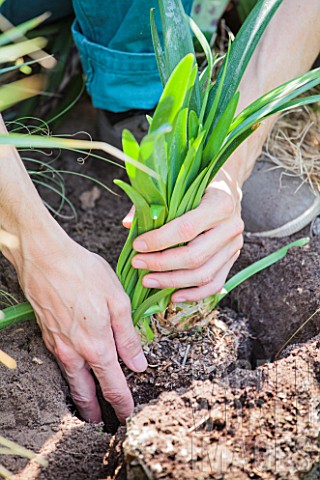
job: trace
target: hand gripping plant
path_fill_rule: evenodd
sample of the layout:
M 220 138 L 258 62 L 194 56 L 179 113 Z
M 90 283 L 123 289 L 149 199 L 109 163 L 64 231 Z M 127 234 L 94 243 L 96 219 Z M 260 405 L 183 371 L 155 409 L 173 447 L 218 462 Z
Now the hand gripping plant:
M 207 187 L 219 170 L 238 146 L 251 135 L 264 119 L 276 113 L 320 100 L 320 96 L 316 95 L 299 98 L 300 94 L 320 83 L 320 69 L 316 69 L 273 90 L 260 98 L 243 110 L 239 115 L 235 114 L 239 99 L 238 87 L 244 72 L 259 40 L 282 0 L 258 1 L 233 43 L 229 42 L 229 47 L 216 80 L 212 82 L 213 68 L 218 59 L 213 57 L 211 50 L 204 36 L 194 22 L 186 17 L 180 0 L 161 0 L 159 4 L 162 24 L 164 51 L 161 45 L 154 18 L 154 14 L 151 10 L 151 27 L 160 76 L 165 89 L 152 118 L 148 117 L 149 130 L 140 145 L 128 130 L 123 131 L 123 151 L 142 165 L 151 168 L 159 175 L 154 179 L 131 163 L 126 165 L 130 184 L 119 180 L 114 181 L 129 196 L 135 207 L 135 214 L 129 235 L 118 262 L 117 273 L 126 291 L 131 298 L 134 322 L 148 338 L 152 338 L 148 317 L 153 314 L 164 311 L 168 305 L 173 289 L 158 290 L 145 288 L 142 284 L 142 279 L 147 272 L 134 269 L 131 262 L 135 254 L 132 245 L 135 238 L 142 233 L 155 229 L 197 207 Z M 274 262 L 286 253 L 289 246 L 239 274 L 228 282 L 225 291 L 229 291 L 249 276 Z M 206 55 L 208 64 L 205 70 L 199 74 L 195 59 L 190 25 Z M 214 307 L 225 294 L 208 298 L 210 306 Z

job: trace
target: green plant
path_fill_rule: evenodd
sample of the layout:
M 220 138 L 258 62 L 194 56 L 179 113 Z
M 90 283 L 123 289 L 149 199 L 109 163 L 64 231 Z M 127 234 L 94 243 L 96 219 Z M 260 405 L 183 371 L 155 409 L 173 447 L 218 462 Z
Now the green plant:
M 28 99 L 42 92 L 45 84 L 44 76 L 38 73 L 32 75 L 31 65 L 48 62 L 48 58 L 53 63 L 53 59 L 46 54 L 42 49 L 46 46 L 47 41 L 44 37 L 38 36 L 32 39 L 26 39 L 25 34 L 38 26 L 48 17 L 45 14 L 24 23 L 16 27 L 10 28 L 4 17 L 0 14 L 0 27 L 5 30 L 0 36 L 0 73 L 3 85 L 0 88 L 0 113 L 23 100 Z M 29 56 L 31 60 L 25 62 L 24 58 Z M 17 79 L 16 72 L 19 72 L 19 78 Z
M 265 29 L 283 0 L 258 1 L 233 43 L 229 42 L 229 48 L 215 82 L 211 82 L 213 67 L 220 59 L 213 56 L 207 41 L 195 23 L 191 20 L 191 27 L 206 55 L 208 66 L 199 76 L 195 59 L 189 21 L 184 12 L 180 0 L 164 0 L 159 3 L 162 20 L 164 40 L 164 51 L 161 44 L 152 12 L 151 23 L 160 76 L 164 85 L 164 90 L 153 117 L 148 117 L 150 125 L 149 132 L 139 145 L 130 131 L 123 131 L 123 154 L 116 149 L 103 143 L 78 140 L 16 134 L 0 136 L 0 142 L 21 147 L 90 149 L 100 148 L 125 161 L 130 184 L 118 180 L 114 182 L 130 197 L 135 206 L 135 215 L 129 235 L 118 262 L 117 273 L 132 302 L 134 323 L 148 339 L 152 338 L 148 317 L 167 308 L 173 289 L 152 290 L 142 287 L 142 278 L 148 272 L 135 270 L 130 263 L 135 253 L 131 245 L 137 235 L 159 227 L 177 217 L 198 206 L 207 186 L 232 153 L 260 124 L 263 120 L 278 112 L 320 100 L 320 94 L 297 98 L 303 93 L 320 83 L 320 69 L 314 70 L 275 89 L 255 101 L 239 114 L 235 115 L 239 97 L 237 90 L 246 67 Z M 291 244 L 242 272 L 226 283 L 227 292 L 253 274 L 282 258 L 290 247 L 305 244 L 306 239 Z M 30 318 L 34 315 L 29 303 L 4 309 L 1 324 L 7 326 L 17 321 Z M 222 295 L 211 297 L 204 302 L 212 308 L 221 299 Z
M 46 13 L 15 27 L 0 13 L 0 28 L 6 41 L 14 43 L 19 55 L 16 64 L 17 68 L 6 69 L 6 83 L 11 84 L 15 81 L 23 79 L 25 84 L 28 82 L 34 90 L 34 81 L 31 82 L 30 78 L 42 80 L 40 95 L 30 95 L 22 98 L 23 102 L 16 100 L 11 106 L 10 111 L 5 112 L 5 120 L 20 118 L 21 124 L 27 124 L 31 117 L 39 117 L 43 120 L 49 121 L 56 126 L 62 120 L 64 113 L 70 109 L 76 97 L 84 92 L 84 81 L 80 66 L 80 61 L 74 51 L 73 40 L 71 30 L 72 16 L 52 22 L 46 22 L 50 17 L 51 13 Z M 41 39 L 46 48 L 46 52 L 39 50 L 26 53 L 32 59 L 27 63 L 25 59 L 26 54 L 21 49 L 24 43 L 30 44 Z M 24 88 L 18 88 L 17 93 L 22 94 Z M 10 85 L 8 87 L 10 92 Z
M 228 50 L 215 82 L 211 81 L 213 65 L 216 61 L 204 36 L 191 19 L 191 27 L 207 57 L 208 67 L 198 76 L 189 24 L 179 0 L 165 1 L 159 2 L 164 38 L 164 51 L 161 46 L 152 11 L 151 20 L 153 37 L 160 75 L 164 86 L 164 91 L 150 123 L 149 132 L 139 145 L 131 133 L 123 131 L 123 148 L 125 153 L 144 165 L 154 169 L 161 179 L 153 179 L 131 165 L 126 165 L 130 184 L 119 180 L 115 182 L 128 195 L 135 206 L 135 217 L 125 246 L 119 258 L 117 273 L 131 299 L 134 323 L 143 327 L 148 337 L 152 336 L 148 321 L 143 319 L 166 308 L 173 290 L 169 289 L 159 291 L 143 288 L 142 279 L 147 272 L 135 270 L 130 264 L 135 253 L 132 247 L 133 240 L 141 233 L 157 228 L 192 209 L 197 207 L 208 185 L 231 154 L 259 125 L 264 119 L 275 113 L 319 100 L 319 95 L 297 98 L 301 94 L 320 82 L 320 69 L 314 70 L 275 89 L 257 100 L 237 116 L 235 114 L 239 98 L 238 87 L 244 72 L 262 34 L 282 0 L 272 0 L 267 5 L 261 0 L 257 4 Z

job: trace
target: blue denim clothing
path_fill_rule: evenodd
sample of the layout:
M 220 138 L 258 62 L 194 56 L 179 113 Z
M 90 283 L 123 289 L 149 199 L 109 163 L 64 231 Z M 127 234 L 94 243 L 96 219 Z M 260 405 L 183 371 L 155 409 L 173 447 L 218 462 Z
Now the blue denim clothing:
M 75 0 L 71 1 L 47 0 L 30 0 L 24 5 L 16 0 L 6 0 L 0 8 L 1 13 L 6 16 L 15 24 L 36 16 L 46 11 L 52 11 L 53 19 L 57 19 L 72 13 L 72 3 L 76 18 L 72 30 L 87 79 L 87 88 L 95 107 L 116 112 L 121 112 L 130 109 L 150 109 L 156 106 L 161 94 L 162 88 L 158 73 L 152 42 L 150 26 L 150 9 L 154 7 L 158 11 L 158 0 L 124 0 L 111 2 L 106 0 Z M 192 0 L 183 0 L 186 12 L 190 13 L 192 5 Z M 159 26 L 159 17 L 157 21 Z

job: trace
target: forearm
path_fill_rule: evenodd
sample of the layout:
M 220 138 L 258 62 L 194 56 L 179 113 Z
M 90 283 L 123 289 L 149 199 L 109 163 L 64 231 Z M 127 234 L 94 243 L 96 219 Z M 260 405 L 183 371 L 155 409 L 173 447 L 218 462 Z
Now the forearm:
M 39 253 L 45 248 L 50 249 L 50 238 L 62 241 L 66 235 L 54 220 L 45 207 L 30 178 L 15 148 L 8 146 L 0 145 L 0 227 L 11 234 L 17 237 L 19 243 L 18 248 L 11 249 L 5 246 L 2 247 L 2 253 L 17 267 L 20 262 L 22 257 L 29 254 L 36 255 L 37 249 Z M 0 133 L 6 133 L 6 128 L 0 116 Z M 46 239 L 47 245 L 44 245 L 44 236 Z
M 316 58 L 320 50 L 320 0 L 284 0 L 284 1 L 267 28 L 248 66 L 240 85 L 240 99 L 238 109 L 238 113 L 255 100 L 277 86 L 309 70 Z M 230 178 L 240 187 L 249 176 L 253 168 L 255 161 L 261 152 L 264 143 L 275 121 L 274 117 L 263 123 L 237 150 L 226 163 L 220 175 Z

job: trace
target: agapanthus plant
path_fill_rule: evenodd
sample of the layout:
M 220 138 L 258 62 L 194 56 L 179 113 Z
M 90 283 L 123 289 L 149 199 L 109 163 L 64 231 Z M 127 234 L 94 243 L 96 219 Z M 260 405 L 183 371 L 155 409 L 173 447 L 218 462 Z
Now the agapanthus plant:
M 320 83 L 320 69 L 313 70 L 275 89 L 258 99 L 237 115 L 236 111 L 239 99 L 238 87 L 252 55 L 262 35 L 283 0 L 259 0 L 233 42 L 229 41 L 229 47 L 215 81 L 212 80 L 213 69 L 221 59 L 214 57 L 205 37 L 195 23 L 186 16 L 180 0 L 160 0 L 159 4 L 163 35 L 163 45 L 159 37 L 153 11 L 151 13 L 151 25 L 160 76 L 165 89 L 152 118 L 148 117 L 150 126 L 148 133 L 139 144 L 128 130 L 123 131 L 123 154 L 113 147 L 99 142 L 21 135 L 0 135 L 0 142 L 25 147 L 89 149 L 100 148 L 125 161 L 129 182 L 115 181 L 129 197 L 135 206 L 135 214 L 128 238 L 119 259 L 117 273 L 132 302 L 133 321 L 139 330 L 150 340 L 153 335 L 149 322 L 150 315 L 165 311 L 174 289 L 157 290 L 145 288 L 142 284 L 142 277 L 149 272 L 136 270 L 131 263 L 136 253 L 133 248 L 133 241 L 140 234 L 158 228 L 198 206 L 206 189 L 219 170 L 241 143 L 246 140 L 265 119 L 274 114 L 304 105 L 320 101 L 320 95 L 299 96 Z M 302 239 L 291 244 L 240 272 L 226 283 L 224 293 L 207 298 L 205 304 L 211 309 L 232 289 L 250 276 L 283 257 L 290 247 L 305 244 L 308 240 Z M 26 303 L 3 310 L 0 319 L 0 329 L 17 321 L 27 319 L 33 315 L 31 305 Z M 198 71 L 194 53 L 192 31 L 201 45 L 207 58 L 207 66 L 202 73 Z
M 142 233 L 158 228 L 198 206 L 206 189 L 219 170 L 238 146 L 250 136 L 263 120 L 276 113 L 320 100 L 319 95 L 297 98 L 303 93 L 320 83 L 320 69 L 313 70 L 273 90 L 260 98 L 236 115 L 239 98 L 238 86 L 251 57 L 265 29 L 282 1 L 274 0 L 267 2 L 260 0 L 247 19 L 234 42 L 230 40 L 228 49 L 216 80 L 212 81 L 213 68 L 219 59 L 214 57 L 205 37 L 194 22 L 186 16 L 180 0 L 164 0 L 159 2 L 163 34 L 163 48 L 158 34 L 153 11 L 151 11 L 151 26 L 158 66 L 164 90 L 153 116 L 149 121 L 149 131 L 140 144 L 128 130 L 123 131 L 123 150 L 129 156 L 158 173 L 159 178 L 153 178 L 132 164 L 127 164 L 127 172 L 130 183 L 119 180 L 114 181 L 129 196 L 135 207 L 135 215 L 127 241 L 119 259 L 117 273 L 126 291 L 131 298 L 134 322 L 151 338 L 148 317 L 166 309 L 174 289 L 159 290 L 144 288 L 142 280 L 147 271 L 137 270 L 130 264 L 136 253 L 132 245 L 135 238 Z M 204 71 L 199 73 L 195 58 L 191 28 L 205 52 L 208 64 Z M 227 291 L 257 271 L 257 264 L 227 284 Z M 213 307 L 225 294 L 212 296 L 207 302 Z M 277 255 L 258 264 L 260 270 L 275 260 Z

